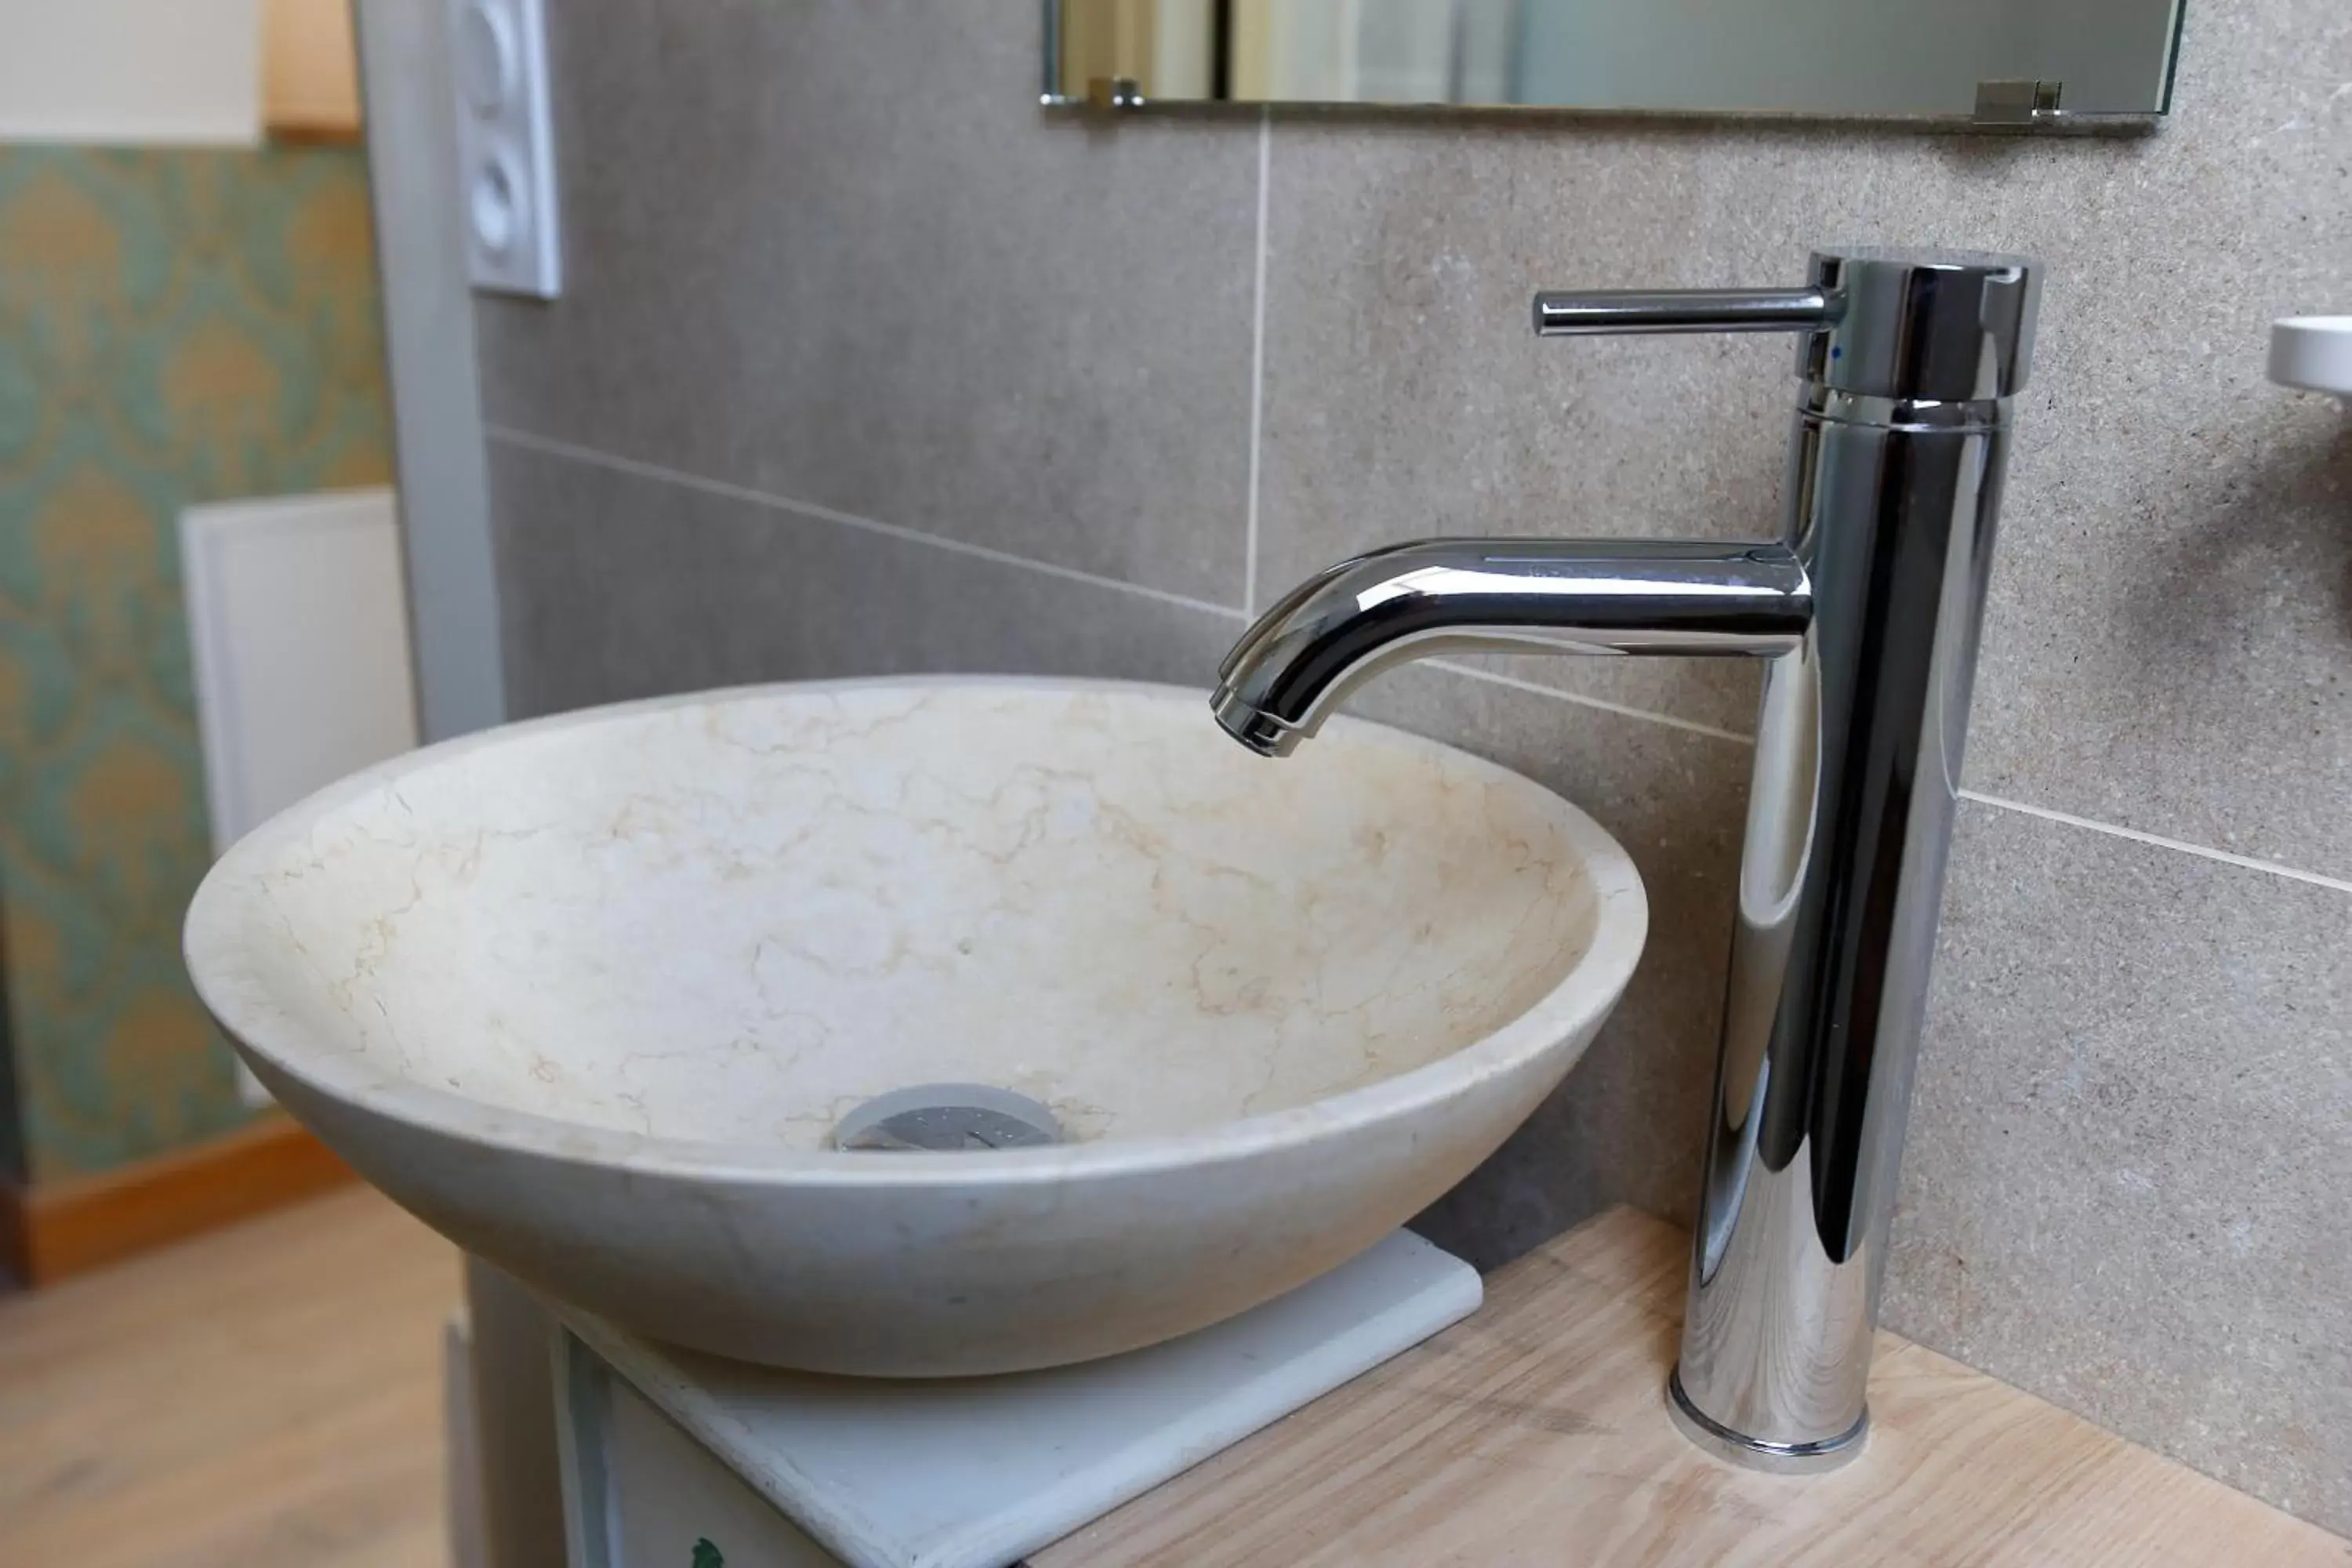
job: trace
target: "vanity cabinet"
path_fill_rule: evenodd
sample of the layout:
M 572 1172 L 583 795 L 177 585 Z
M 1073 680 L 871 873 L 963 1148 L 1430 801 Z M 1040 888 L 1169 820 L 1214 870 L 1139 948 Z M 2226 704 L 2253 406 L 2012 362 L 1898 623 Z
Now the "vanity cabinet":
M 835 1568 L 841 1561 L 820 1547 L 574 1335 L 560 1329 L 554 1352 L 570 1568 Z

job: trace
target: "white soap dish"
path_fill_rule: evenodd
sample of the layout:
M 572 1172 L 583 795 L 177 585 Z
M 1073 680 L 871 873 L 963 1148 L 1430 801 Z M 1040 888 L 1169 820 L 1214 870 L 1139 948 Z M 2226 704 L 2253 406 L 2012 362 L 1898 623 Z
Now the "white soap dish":
M 2293 317 L 2273 322 L 2268 364 L 2268 376 L 2273 383 L 2352 398 L 2352 315 Z

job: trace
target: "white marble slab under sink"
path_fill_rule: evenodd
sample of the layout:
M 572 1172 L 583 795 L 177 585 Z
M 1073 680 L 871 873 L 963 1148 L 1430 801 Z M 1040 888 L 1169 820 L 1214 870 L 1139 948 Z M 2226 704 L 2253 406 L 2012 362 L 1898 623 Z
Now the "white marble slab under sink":
M 568 1511 L 581 1568 L 686 1563 L 700 1540 L 722 1563 L 849 1565 L 853 1568 L 1001 1568 L 1056 1540 L 1470 1314 L 1484 1294 L 1475 1270 L 1402 1230 L 1326 1275 L 1229 1321 L 1126 1355 L 1009 1376 L 922 1381 L 838 1378 L 752 1367 L 651 1343 L 569 1310 L 558 1364 Z
M 1432 742 L 1344 719 L 1281 764 L 1250 756 L 1218 731 L 1200 692 L 1114 683 L 968 679 L 782 685 L 627 705 L 514 726 L 426 750 L 346 781 L 268 824 L 220 860 L 190 910 L 187 960 L 205 999 L 272 1093 L 367 1176 L 445 1234 L 550 1294 L 635 1332 L 741 1360 L 819 1372 L 912 1376 L 999 1373 L 1087 1360 L 1166 1341 L 1265 1302 L 1366 1250 L 1482 1162 L 1559 1081 L 1616 1001 L 1642 950 L 1647 909 L 1624 851 L 1575 806 L 1515 773 Z M 997 1085 L 1047 1105 L 1068 1137 L 1052 1147 L 904 1154 L 831 1148 L 834 1123 L 876 1094 L 928 1082 Z

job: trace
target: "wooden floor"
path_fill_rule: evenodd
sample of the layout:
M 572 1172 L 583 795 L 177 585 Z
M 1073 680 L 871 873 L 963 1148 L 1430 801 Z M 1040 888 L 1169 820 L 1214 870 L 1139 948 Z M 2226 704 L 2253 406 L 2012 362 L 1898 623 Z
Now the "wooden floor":
M 1797 1482 L 1732 1470 L 1699 1456 L 1665 1424 L 1657 1391 L 1674 1346 L 1686 1241 L 1660 1223 L 1622 1210 L 1549 1245 L 1490 1279 L 1488 1303 L 1475 1318 L 1034 1557 L 1041 1568 L 1162 1564 L 1176 1568 L 1540 1563 L 2245 1563 L 2352 1566 L 2347 1544 L 1926 1350 L 1883 1335 L 1871 1394 L 1878 1431 L 1863 1460 L 1834 1476 Z M 0 1568 L 445 1568 L 439 1343 L 460 1286 L 454 1252 L 370 1191 L 356 1188 L 29 1296 L 0 1300 Z
M 1661 1392 L 1677 1338 L 1689 1244 L 1685 1233 L 1628 1210 L 1615 1210 L 1489 1277 L 1487 1303 L 1472 1318 L 1032 1558 L 1037 1568 L 1492 1568 L 1506 1564 L 1748 1565 L 2017 1564 L 2021 1567 L 2352 1568 L 2352 1545 L 1985 1375 L 1882 1332 L 1870 1386 L 1874 1433 L 1863 1458 L 1833 1475 L 1798 1479 L 1739 1471 L 1703 1456 L 1670 1426 Z
M 442 1328 L 460 1292 L 454 1250 L 369 1190 L 353 1188 L 28 1295 L 0 1298 L 0 1568 L 445 1568 L 440 1352 Z

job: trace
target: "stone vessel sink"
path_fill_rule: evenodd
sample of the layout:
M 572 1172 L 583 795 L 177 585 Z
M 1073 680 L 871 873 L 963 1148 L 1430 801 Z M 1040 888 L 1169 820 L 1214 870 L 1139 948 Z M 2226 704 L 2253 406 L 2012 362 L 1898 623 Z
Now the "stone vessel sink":
M 1625 852 L 1581 811 L 1517 774 L 1431 742 L 1347 719 L 1279 766 L 1249 755 L 1219 732 L 1199 691 L 1020 679 L 780 685 L 620 706 L 510 727 L 425 750 L 343 782 L 265 825 L 217 863 L 187 918 L 187 963 L 207 1005 L 268 1088 L 361 1173 L 441 1232 L 542 1289 L 646 1335 L 759 1363 L 891 1377 L 1001 1373 L 1084 1360 L 1163 1341 L 1244 1310 L 1354 1257 L 1472 1171 L 1563 1078 L 1617 999 L 1643 945 L 1646 900 Z M 1049 1106 L 1066 1141 L 1041 1148 L 889 1152 L 833 1147 L 835 1123 L 873 1096 L 935 1083 L 992 1085 Z

